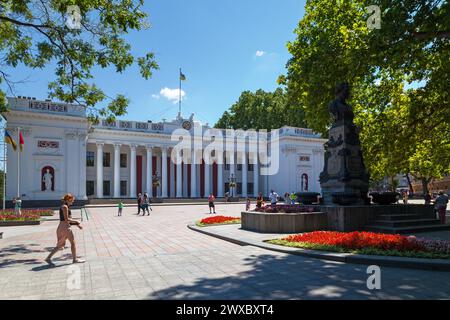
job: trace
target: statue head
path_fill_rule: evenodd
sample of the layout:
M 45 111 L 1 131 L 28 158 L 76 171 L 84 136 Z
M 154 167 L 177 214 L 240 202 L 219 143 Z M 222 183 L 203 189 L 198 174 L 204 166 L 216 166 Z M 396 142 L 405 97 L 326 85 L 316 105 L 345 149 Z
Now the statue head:
M 340 99 L 340 100 L 344 101 L 349 98 L 350 94 L 350 87 L 349 83 L 345 82 L 343 83 L 341 83 L 336 86 L 335 93 L 336 98 Z
M 48 173 L 50 173 L 50 169 L 47 168 L 46 171 Z

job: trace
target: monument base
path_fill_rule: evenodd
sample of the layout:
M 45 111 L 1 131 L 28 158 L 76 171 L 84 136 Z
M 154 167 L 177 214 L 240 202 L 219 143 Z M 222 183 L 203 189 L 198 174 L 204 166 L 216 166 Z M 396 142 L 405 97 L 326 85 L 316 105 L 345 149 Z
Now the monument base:
M 354 206 L 322 206 L 320 210 L 327 213 L 328 226 L 330 230 L 345 232 L 366 230 L 389 233 L 404 233 L 416 230 L 422 230 L 425 224 L 429 230 L 432 226 L 439 227 L 439 222 L 436 218 L 433 206 L 429 205 L 401 205 L 395 204 L 393 205 L 376 205 Z

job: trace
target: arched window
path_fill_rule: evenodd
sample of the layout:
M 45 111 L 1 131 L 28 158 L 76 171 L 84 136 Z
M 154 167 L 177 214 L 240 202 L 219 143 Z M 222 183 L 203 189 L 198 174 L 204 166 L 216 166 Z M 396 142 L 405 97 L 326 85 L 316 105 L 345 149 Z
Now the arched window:
M 46 166 L 42 168 L 41 173 L 41 191 L 55 191 L 55 171 L 53 167 L 49 166 Z
M 303 175 L 302 173 L 301 180 L 301 188 L 302 192 L 304 192 L 308 191 L 308 176 L 305 172 Z

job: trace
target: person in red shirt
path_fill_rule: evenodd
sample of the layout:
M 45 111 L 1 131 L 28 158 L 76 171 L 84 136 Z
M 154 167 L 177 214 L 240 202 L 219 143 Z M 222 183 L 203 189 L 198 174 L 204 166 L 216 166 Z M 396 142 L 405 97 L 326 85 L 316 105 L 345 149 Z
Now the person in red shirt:
M 213 194 L 214 193 L 211 193 L 208 198 L 209 206 L 210 214 L 212 213 L 211 210 L 215 211 L 214 212 L 214 214 L 216 214 L 214 200 L 215 202 L 215 198 Z

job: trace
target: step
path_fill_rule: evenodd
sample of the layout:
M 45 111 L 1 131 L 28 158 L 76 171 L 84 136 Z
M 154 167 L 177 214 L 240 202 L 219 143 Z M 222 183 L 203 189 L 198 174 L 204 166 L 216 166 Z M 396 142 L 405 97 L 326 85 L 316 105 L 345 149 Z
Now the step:
M 397 228 L 381 226 L 367 225 L 364 229 L 368 231 L 379 233 L 394 234 L 411 234 L 423 232 L 429 232 L 446 230 L 450 230 L 450 224 L 444 225 L 441 224 L 437 225 L 429 225 L 419 226 L 405 227 Z
M 382 214 L 378 216 L 377 215 L 377 219 L 382 220 L 411 220 L 424 218 L 428 218 L 427 215 L 413 214 Z
M 411 220 L 375 220 L 370 222 L 371 225 L 380 226 L 384 226 L 397 228 L 413 226 L 430 225 L 438 224 L 441 222 L 437 219 L 415 219 Z

